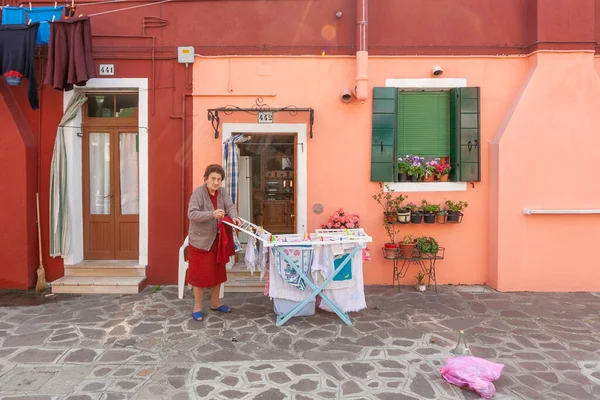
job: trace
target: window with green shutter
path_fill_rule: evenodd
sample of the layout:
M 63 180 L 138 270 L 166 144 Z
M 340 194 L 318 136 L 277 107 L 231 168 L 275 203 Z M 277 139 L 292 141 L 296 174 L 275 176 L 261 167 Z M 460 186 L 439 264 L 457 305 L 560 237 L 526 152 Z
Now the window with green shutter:
M 407 91 L 387 87 L 373 89 L 373 99 L 371 181 L 382 182 L 397 182 L 397 159 L 409 155 L 417 155 L 428 158 L 449 157 L 451 168 L 450 180 L 456 182 L 477 182 L 481 180 L 480 139 L 480 88 L 476 87 L 457 88 L 444 91 Z
M 397 125 L 398 143 L 397 147 L 399 156 L 418 155 L 424 157 L 445 157 L 450 154 L 449 121 L 449 91 L 429 92 L 400 91 L 398 97 L 398 120 Z

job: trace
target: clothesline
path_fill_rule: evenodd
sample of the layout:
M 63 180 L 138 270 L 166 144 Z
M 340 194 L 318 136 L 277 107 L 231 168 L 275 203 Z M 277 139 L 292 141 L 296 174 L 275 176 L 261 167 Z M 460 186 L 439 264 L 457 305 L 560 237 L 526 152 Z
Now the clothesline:
M 166 3 L 174 1 L 175 0 L 163 0 L 160 1 L 138 5 L 125 7 L 112 10 L 110 10 L 89 14 L 86 16 L 90 17 L 119 12 L 144 7 Z M 110 0 L 108 1 L 92 3 L 87 3 L 77 4 L 77 7 L 85 6 L 90 5 L 97 5 L 114 3 L 118 3 L 127 1 L 129 0 Z M 0 10 L 4 7 L 9 7 L 7 6 L 0 6 Z M 19 6 L 23 8 L 23 5 Z M 32 9 L 31 7 L 28 9 Z
M 102 15 L 112 13 L 124 11 L 139 8 L 166 3 L 174 1 L 175 0 L 164 0 L 156 2 L 127 7 L 111 10 L 100 12 L 90 14 L 86 15 L 89 17 Z M 93 3 L 96 4 L 101 4 L 99 3 Z

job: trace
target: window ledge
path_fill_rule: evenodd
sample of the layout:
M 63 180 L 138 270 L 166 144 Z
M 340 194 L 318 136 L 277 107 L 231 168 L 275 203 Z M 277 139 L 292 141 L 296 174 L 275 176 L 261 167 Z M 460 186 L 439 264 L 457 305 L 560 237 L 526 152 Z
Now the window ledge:
M 404 193 L 405 192 L 439 192 L 462 191 L 467 191 L 467 182 L 388 182 L 384 184 L 396 192 Z

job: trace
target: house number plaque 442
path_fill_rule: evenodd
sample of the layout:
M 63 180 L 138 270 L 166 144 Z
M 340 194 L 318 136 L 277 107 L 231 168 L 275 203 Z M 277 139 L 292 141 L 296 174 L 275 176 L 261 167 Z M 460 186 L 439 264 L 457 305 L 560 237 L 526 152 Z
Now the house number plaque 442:
M 258 123 L 273 123 L 273 112 L 259 112 L 258 115 Z

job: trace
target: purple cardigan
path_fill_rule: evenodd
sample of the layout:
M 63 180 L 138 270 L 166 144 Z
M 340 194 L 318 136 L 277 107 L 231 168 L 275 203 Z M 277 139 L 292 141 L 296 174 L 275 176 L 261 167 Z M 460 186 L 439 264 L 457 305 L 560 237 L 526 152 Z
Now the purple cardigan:
M 206 184 L 195 189 L 190 199 L 188 210 L 188 217 L 190 221 L 189 232 L 189 244 L 196 248 L 207 251 L 210 249 L 217 235 L 217 221 L 212 214 L 215 209 L 210 199 Z M 232 218 L 238 217 L 237 210 L 230 197 L 224 188 L 218 189 L 217 202 L 218 208 L 224 210 L 226 215 Z

